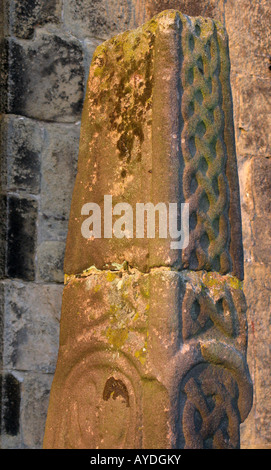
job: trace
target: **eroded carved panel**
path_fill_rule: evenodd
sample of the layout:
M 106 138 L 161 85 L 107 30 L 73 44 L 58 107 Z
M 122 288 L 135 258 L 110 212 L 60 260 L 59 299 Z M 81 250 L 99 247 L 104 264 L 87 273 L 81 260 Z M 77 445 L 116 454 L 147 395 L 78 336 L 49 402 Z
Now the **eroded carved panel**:
M 181 426 L 180 440 L 179 444 L 181 448 L 192 449 L 233 449 L 238 448 L 240 439 L 239 435 L 240 417 L 237 404 L 238 394 L 238 386 L 230 372 L 222 367 L 209 364 L 201 364 L 192 369 L 184 379 L 181 385 L 180 392 Z
M 182 40 L 183 60 L 181 72 L 181 82 L 183 90 L 182 105 L 182 114 L 184 122 L 181 138 L 184 162 L 183 181 L 183 192 L 185 201 L 190 204 L 190 242 L 183 254 L 184 267 L 191 269 L 205 269 L 225 273 L 231 270 L 231 261 L 229 250 L 228 186 L 226 174 L 227 151 L 223 137 L 224 121 L 224 115 L 222 107 L 222 87 L 220 79 L 220 50 L 217 35 L 220 34 L 215 23 L 201 19 L 192 19 L 183 29 L 181 36 Z

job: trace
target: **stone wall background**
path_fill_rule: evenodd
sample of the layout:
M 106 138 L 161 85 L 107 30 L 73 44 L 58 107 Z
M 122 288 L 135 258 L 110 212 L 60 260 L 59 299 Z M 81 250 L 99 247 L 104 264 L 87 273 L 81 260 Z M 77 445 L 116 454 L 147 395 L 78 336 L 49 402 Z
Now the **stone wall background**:
M 164 9 L 175 8 L 193 16 L 199 15 L 217 18 L 226 26 L 229 38 L 235 129 L 241 194 L 245 259 L 245 290 L 248 306 L 249 341 L 248 360 L 254 386 L 254 406 L 242 429 L 242 448 L 271 448 L 270 422 L 271 418 L 271 304 L 270 300 L 271 280 L 271 252 L 270 247 L 271 225 L 271 162 L 270 71 L 271 7 L 268 0 L 7 0 L 2 0 L 0 6 L 1 67 L 1 184 L 0 203 L 1 207 L 0 260 L 0 299 L 1 435 L 1 448 L 41 448 L 50 390 L 57 357 L 60 312 L 63 283 L 63 261 L 71 197 L 76 170 L 80 128 L 80 119 L 88 70 L 93 52 L 99 43 L 117 33 L 137 26 Z

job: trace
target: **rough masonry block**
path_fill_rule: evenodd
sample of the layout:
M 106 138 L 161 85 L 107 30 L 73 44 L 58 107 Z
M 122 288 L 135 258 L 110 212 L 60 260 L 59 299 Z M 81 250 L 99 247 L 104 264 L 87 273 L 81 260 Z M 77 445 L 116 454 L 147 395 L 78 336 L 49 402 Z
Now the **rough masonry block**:
M 33 40 L 28 42 L 16 39 L 10 39 L 9 48 L 9 113 L 22 115 L 36 119 L 50 121 L 73 122 L 79 119 L 83 102 L 84 84 L 84 74 L 83 51 L 80 42 L 67 35 L 61 36 L 39 29 Z M 20 73 L 24 69 L 24 74 Z
M 225 20 L 225 25 L 227 29 L 229 37 L 230 56 L 232 69 L 232 72 L 247 77 L 255 76 L 270 79 L 269 61 L 270 51 L 271 32 L 269 27 L 271 20 L 271 12 L 269 0 L 265 0 L 254 2 L 247 0 L 228 0 L 224 2 Z
M 3 282 L 1 280 L 0 285 L 0 365 L 1 371 L 3 368 L 3 345 L 4 327 L 5 305 L 5 287 Z M 1 420 L 0 418 L 0 422 L 1 424 Z M 0 402 L 1 404 L 1 399 Z
M 1 114 L 0 117 L 0 151 L 1 155 L 0 164 L 0 187 L 3 192 L 6 187 L 7 176 L 6 165 L 7 161 L 5 155 L 6 157 L 7 140 L 8 142 L 7 135 L 7 121 L 5 117 L 5 115 Z
M 86 37 L 107 38 L 107 37 L 135 26 L 134 11 L 134 5 L 130 2 L 123 0 L 119 2 L 104 0 L 97 0 L 86 2 L 83 0 L 68 0 L 64 2 L 64 21 L 65 25 L 75 36 L 84 38 Z
M 2 425 L 1 434 L 1 448 L 9 449 L 20 448 L 41 448 L 43 437 L 51 384 L 53 376 L 50 374 L 45 374 L 34 372 L 21 372 L 7 373 L 3 375 L 1 386 L 1 394 L 3 390 L 3 402 L 1 399 L 1 409 L 3 416 L 1 421 Z
M 4 342 L 5 340 L 4 367 L 13 370 L 47 372 L 51 373 L 54 372 L 58 348 L 59 318 L 61 302 L 62 286 L 52 285 L 31 284 L 27 285 L 13 282 L 6 285 L 6 297 L 7 301 L 5 319 Z
M 24 39 L 28 39 L 32 38 L 35 28 L 35 27 L 43 25 L 50 22 L 55 23 L 59 23 L 61 18 L 61 14 L 62 0 L 31 0 L 26 2 L 25 0 L 14 0 L 14 10 L 12 18 L 12 30 L 17 37 Z
M 132 0 L 128 1 L 122 0 L 118 1 L 114 0 L 93 0 L 86 2 L 83 0 L 68 0 L 64 2 L 64 21 L 66 26 L 78 37 L 94 37 L 107 39 L 113 35 L 138 26 L 152 18 L 155 15 L 167 9 L 177 9 L 191 16 L 204 16 L 220 18 L 222 10 L 222 6 L 221 1 L 213 0 L 206 2 L 195 0 Z
M 52 282 L 63 283 L 64 278 L 63 265 L 64 261 L 65 245 L 65 241 L 44 241 L 38 246 L 37 253 L 38 279 L 47 282 Z
M 73 187 L 75 178 L 78 153 L 80 125 L 45 124 L 44 145 L 42 157 L 41 196 L 40 209 L 38 221 L 38 231 L 37 266 L 37 279 L 47 282 L 58 282 L 63 283 L 64 275 L 63 269 L 66 235 L 67 237 L 68 221 L 72 194 L 71 189 Z
M 271 222 L 271 217 L 267 218 L 263 216 L 264 217 L 254 217 L 252 224 L 252 230 L 254 245 L 252 249 L 253 255 L 255 262 L 262 263 L 267 265 L 271 263 L 270 243 L 271 231 L 270 220 Z
M 36 231 L 36 226 L 38 206 L 37 201 L 32 199 L 20 198 L 16 196 L 8 195 L 8 220 L 7 253 L 6 269 L 8 277 L 18 278 L 30 281 L 35 279 L 35 265 Z
M 42 155 L 42 159 L 41 196 L 41 204 L 40 209 L 41 213 L 42 225 L 40 232 L 43 240 L 65 240 L 67 231 L 67 222 L 69 217 L 72 189 L 75 181 L 78 153 L 80 129 L 80 125 L 47 124 L 45 127 L 45 143 Z
M 144 3 L 146 14 L 146 20 L 151 18 L 155 15 L 165 10 L 170 9 L 176 9 L 180 11 L 184 14 L 191 16 L 202 16 L 216 19 L 221 20 L 222 14 L 222 4 L 221 0 L 210 0 L 206 1 L 196 0 L 146 0 L 142 3 Z M 137 5 L 139 10 L 142 2 L 136 0 L 133 3 Z
M 244 290 L 246 297 L 248 309 L 247 312 L 249 333 L 248 352 L 248 361 L 255 391 L 255 400 L 253 408 L 243 429 L 242 436 L 242 446 L 245 448 L 251 448 L 251 441 L 256 448 L 270 448 L 271 441 L 270 438 L 270 407 L 271 373 L 270 356 L 271 352 L 270 335 L 270 330 L 265 326 L 271 323 L 270 295 L 271 283 L 269 273 L 269 266 L 263 263 L 253 263 L 253 265 L 247 265 L 245 275 Z
M 242 206 L 242 220 L 244 237 L 245 259 L 250 266 L 252 262 L 261 263 L 267 265 L 270 261 L 269 237 L 271 216 L 270 198 L 268 196 L 270 192 L 271 164 L 270 158 L 260 157 L 244 157 L 239 159 L 239 173 L 242 184 L 241 193 L 243 195 Z
M 3 278 L 5 276 L 6 268 L 6 260 L 7 240 L 6 242 L 7 234 L 7 199 L 5 195 L 0 195 L 0 278 Z
M 0 39 L 0 66 L 1 70 L 0 79 L 0 112 L 3 113 L 7 112 L 8 106 L 8 66 L 9 68 L 8 59 L 8 40 L 3 37 L 1 34 Z
M 252 176 L 253 182 L 252 182 L 254 190 L 253 193 L 255 204 L 255 209 L 257 216 L 269 217 L 271 214 L 271 201 L 269 197 L 271 190 L 271 158 L 263 158 L 254 158 L 252 164 Z
M 29 448 L 33 449 L 42 447 L 46 417 L 49 399 L 49 395 L 53 376 L 52 374 L 45 374 L 28 372 L 23 375 L 23 379 L 21 387 L 21 426 L 24 448 Z
M 2 392 L 2 399 L 1 406 L 3 406 L 2 416 L 3 424 L 3 432 L 11 436 L 15 436 L 19 433 L 20 425 L 20 413 L 21 391 L 21 384 L 13 374 L 9 372 L 9 374 L 4 375 L 3 379 Z
M 253 196 L 255 205 L 255 214 L 251 223 L 253 237 L 254 241 L 252 249 L 255 261 L 261 263 L 268 265 L 271 261 L 270 245 L 271 227 L 271 204 L 269 196 L 271 189 L 271 158 L 265 158 L 261 157 L 253 159 L 251 171 L 252 175 Z
M 4 117 L 5 133 L 5 137 L 6 145 L 2 154 L 5 166 L 5 190 L 12 192 L 24 191 L 30 194 L 38 194 L 40 190 L 40 154 L 42 149 L 43 139 L 43 131 L 41 126 L 36 122 L 26 118 L 11 116 Z
M 236 102 L 237 102 L 236 111 L 237 142 L 237 149 L 238 155 L 267 156 L 271 156 L 271 119 L 269 101 L 271 91 L 270 78 L 248 77 L 237 77 L 235 84 Z

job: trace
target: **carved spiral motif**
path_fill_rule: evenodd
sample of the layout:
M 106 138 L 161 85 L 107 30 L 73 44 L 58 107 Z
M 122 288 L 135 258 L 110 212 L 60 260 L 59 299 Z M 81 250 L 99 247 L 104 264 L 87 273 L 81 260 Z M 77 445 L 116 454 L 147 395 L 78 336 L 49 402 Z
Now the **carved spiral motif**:
M 199 270 L 204 269 L 226 273 L 231 269 L 231 262 L 228 250 L 229 240 L 228 197 L 228 185 L 225 173 L 226 151 L 223 137 L 224 123 L 224 116 L 222 108 L 222 97 L 221 84 L 219 79 L 220 69 L 220 57 L 215 23 L 208 21 L 207 26 L 194 19 L 190 27 L 184 27 L 182 33 L 183 62 L 181 74 L 181 81 L 183 90 L 182 105 L 183 128 L 181 136 L 184 163 L 183 180 L 183 191 L 185 202 L 190 203 L 190 237 L 189 246 L 183 251 L 183 259 L 184 267 Z
M 138 381 L 134 380 L 136 372 L 131 362 L 124 359 L 119 363 L 113 363 L 107 351 L 103 348 L 89 354 L 71 368 L 61 387 L 61 396 L 58 401 L 58 409 L 60 406 L 62 419 L 57 425 L 54 435 L 54 448 L 82 449 L 133 448 L 139 445 L 137 438 L 138 434 L 136 430 L 138 425 L 136 415 L 139 406 L 137 385 Z

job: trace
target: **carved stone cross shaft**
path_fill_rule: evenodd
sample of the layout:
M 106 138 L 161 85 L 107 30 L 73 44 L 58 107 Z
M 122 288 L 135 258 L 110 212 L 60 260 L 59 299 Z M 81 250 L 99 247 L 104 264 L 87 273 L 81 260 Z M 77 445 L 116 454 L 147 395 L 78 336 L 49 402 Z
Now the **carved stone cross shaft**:
M 170 9 L 158 15 L 138 29 L 121 34 L 107 41 L 97 48 L 91 66 L 82 120 L 78 172 L 73 196 L 65 261 L 66 283 L 63 296 L 59 356 L 51 393 L 44 443 L 44 448 L 239 448 L 239 427 L 251 408 L 252 388 L 246 361 L 247 328 L 245 299 L 242 291 L 243 263 L 239 190 L 233 127 L 229 56 L 226 33 L 220 24 L 210 19 L 188 17 Z M 110 195 L 114 204 L 126 203 L 133 207 L 138 203 L 189 203 L 189 244 L 182 250 L 171 249 L 169 238 L 135 238 L 100 237 L 84 238 L 81 233 L 83 205 L 93 202 L 103 207 L 105 195 Z M 107 221 L 102 210 L 101 227 Z

